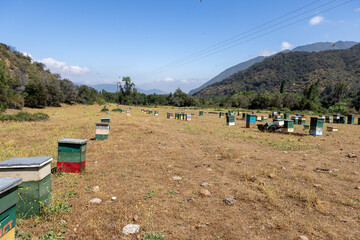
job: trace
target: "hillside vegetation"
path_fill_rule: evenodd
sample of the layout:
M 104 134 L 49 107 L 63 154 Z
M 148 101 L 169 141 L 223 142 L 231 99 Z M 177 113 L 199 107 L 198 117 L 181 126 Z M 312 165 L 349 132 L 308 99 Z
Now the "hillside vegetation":
M 360 89 L 360 43 L 351 48 L 346 50 L 331 50 L 327 51 L 310 53 L 306 52 L 298 52 L 280 53 L 266 59 L 260 63 L 255 64 L 251 67 L 243 71 L 239 72 L 220 82 L 210 85 L 194 95 L 196 96 L 206 98 L 215 96 L 232 95 L 241 91 L 253 91 L 264 93 L 279 93 L 282 87 L 283 91 L 292 93 L 301 92 L 310 84 L 315 84 L 318 80 L 321 92 L 327 88 L 333 87 L 340 82 L 345 82 L 351 91 L 356 91 Z

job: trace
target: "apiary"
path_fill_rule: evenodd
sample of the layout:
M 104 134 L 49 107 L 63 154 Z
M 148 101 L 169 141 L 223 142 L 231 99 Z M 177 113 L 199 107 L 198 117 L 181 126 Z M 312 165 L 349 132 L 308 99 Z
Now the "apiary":
M 17 177 L 22 178 L 22 183 L 18 187 L 18 192 L 19 201 L 16 210 L 18 216 L 22 218 L 28 218 L 35 214 L 35 215 L 39 215 L 42 207 L 50 203 L 51 201 L 51 165 L 52 157 L 16 157 L 18 158 L 13 158 L 0 162 L 0 177 Z
M 347 120 L 346 118 L 348 117 L 345 116 L 340 116 L 340 118 L 339 123 L 342 124 L 346 124 Z
M 6 178 L 0 178 L 0 240 L 10 240 L 15 239 L 16 213 L 16 211 L 18 200 L 18 187 L 21 183 L 21 178 L 4 177 Z
M 96 123 L 96 130 L 95 139 L 98 140 L 104 140 L 108 139 L 110 128 L 109 123 Z
M 235 124 L 235 116 L 231 115 L 228 114 L 226 117 L 226 122 L 228 126 L 234 126 Z
M 255 127 L 256 123 L 256 115 L 252 114 L 247 114 L 246 123 L 246 128 L 251 128 Z
M 284 120 L 284 125 L 282 129 L 282 132 L 285 133 L 293 133 L 294 131 L 294 122 L 291 120 Z
M 85 170 L 86 160 L 86 155 L 87 141 L 89 140 L 83 139 L 73 139 L 66 138 L 58 140 L 58 154 L 57 171 L 72 173 L 78 173 Z
M 327 131 L 331 132 L 335 132 L 338 131 L 338 127 L 336 127 L 328 126 L 327 129 Z
M 354 124 L 354 122 L 355 116 L 353 115 L 348 115 L 347 123 L 350 124 Z
M 321 136 L 322 136 L 324 121 L 324 119 L 323 118 L 315 117 L 311 117 L 310 126 L 310 135 Z

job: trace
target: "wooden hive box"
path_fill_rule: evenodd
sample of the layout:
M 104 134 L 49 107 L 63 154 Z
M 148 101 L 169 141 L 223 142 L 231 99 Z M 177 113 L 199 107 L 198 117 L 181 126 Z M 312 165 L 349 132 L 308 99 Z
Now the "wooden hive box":
M 21 157 L 17 158 L 12 158 L 2 162 L 0 162 L 0 177 L 22 177 L 22 182 L 19 186 L 19 202 L 17 205 L 17 215 L 23 218 L 27 218 L 33 215 L 39 215 L 42 207 L 50 203 L 51 201 L 51 165 L 52 157 Z
M 109 123 L 96 123 L 96 132 L 95 139 L 98 140 L 104 140 L 108 139 L 110 128 Z
M 327 129 L 327 131 L 333 132 L 338 131 L 338 127 L 336 127 L 328 126 Z
M 101 118 L 101 122 L 104 123 L 110 123 L 110 118 Z
M 66 138 L 58 140 L 58 154 L 57 171 L 72 173 L 78 173 L 85 170 L 86 159 L 86 155 L 87 141 L 89 140 L 83 139 L 73 139 Z
M 199 111 L 199 116 L 203 116 L 203 111 Z
M 18 202 L 18 185 L 21 184 L 21 178 L 11 178 L 5 177 L 7 178 L 0 178 L 0 240 L 7 239 L 5 240 L 15 239 L 16 214 L 16 205 Z

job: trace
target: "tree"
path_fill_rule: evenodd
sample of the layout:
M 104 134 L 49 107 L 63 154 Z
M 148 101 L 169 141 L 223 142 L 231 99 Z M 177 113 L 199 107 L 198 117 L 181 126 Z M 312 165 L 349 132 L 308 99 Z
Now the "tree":
M 25 106 L 33 108 L 44 108 L 46 105 L 46 98 L 47 96 L 46 89 L 43 83 L 40 82 L 33 79 L 28 82 L 25 88 L 25 93 L 26 91 L 27 95 L 25 99 Z

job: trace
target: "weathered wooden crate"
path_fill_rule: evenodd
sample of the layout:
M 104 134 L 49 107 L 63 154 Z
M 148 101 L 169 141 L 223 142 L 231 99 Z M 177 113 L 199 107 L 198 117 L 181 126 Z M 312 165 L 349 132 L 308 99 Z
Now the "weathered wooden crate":
M 68 172 L 73 173 L 77 173 L 85 170 L 86 159 L 86 155 L 87 141 L 89 140 L 83 139 L 73 139 L 66 138 L 58 140 L 58 154 L 57 171 Z

